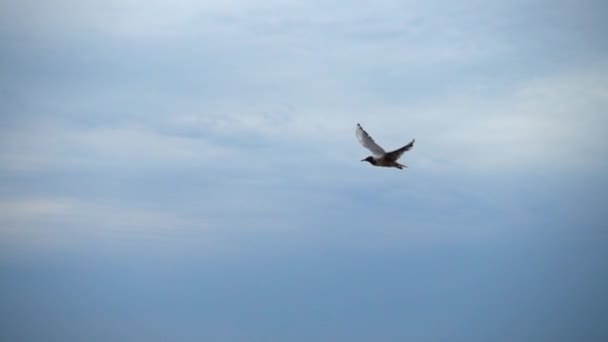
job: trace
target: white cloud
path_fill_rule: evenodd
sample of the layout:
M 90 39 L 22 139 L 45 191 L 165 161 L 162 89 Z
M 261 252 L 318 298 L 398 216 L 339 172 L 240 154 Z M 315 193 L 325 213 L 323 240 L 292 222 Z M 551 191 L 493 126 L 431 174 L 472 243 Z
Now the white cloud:
M 0 244 L 6 251 L 18 246 L 20 253 L 24 251 L 44 254 L 48 250 L 71 248 L 81 248 L 86 245 L 92 248 L 109 252 L 118 247 L 130 251 L 136 250 L 153 242 L 156 248 L 174 246 L 175 240 L 194 245 L 212 247 L 216 234 L 208 234 L 213 231 L 222 231 L 215 224 L 202 217 L 191 216 L 166 208 L 159 204 L 129 203 L 117 199 L 109 200 L 87 200 L 75 197 L 43 196 L 28 196 L 24 195 L 17 198 L 0 199 Z M 205 238 L 191 240 L 192 235 Z M 182 248 L 175 251 L 181 254 Z
M 606 65 L 599 64 L 539 72 L 524 66 L 516 70 L 520 75 L 512 80 L 495 74 L 493 60 L 513 58 L 523 46 L 515 41 L 528 33 L 523 30 L 506 30 L 514 35 L 506 38 L 504 30 L 520 20 L 500 15 L 527 8 L 521 3 L 510 5 L 473 1 L 460 4 L 384 1 L 346 6 L 342 3 L 311 3 L 242 1 L 220 2 L 183 0 L 174 3 L 130 1 L 65 1 L 4 3 L 6 25 L 69 41 L 72 50 L 61 44 L 49 50 L 66 59 L 46 67 L 72 73 L 69 77 L 44 75 L 21 95 L 26 106 L 33 102 L 37 118 L 1 136 L 0 167 L 13 170 L 38 170 L 87 166 L 203 165 L 208 161 L 220 161 L 267 173 L 267 178 L 282 171 L 259 165 L 274 163 L 309 175 L 317 165 L 347 166 L 366 154 L 353 137 L 354 125 L 359 121 L 388 149 L 417 138 L 416 149 L 405 157 L 410 165 L 450 174 L 455 168 L 483 172 L 534 166 L 546 167 L 558 163 L 573 168 L 602 162 L 594 156 L 605 150 L 600 127 L 605 121 L 601 108 L 606 108 Z M 81 41 L 70 36 L 79 32 L 91 37 L 90 46 L 80 55 Z M 86 128 L 72 123 L 84 117 L 95 122 Z M 132 50 L 125 47 L 124 40 L 140 43 Z
M 81 127 L 48 118 L 4 135 L 0 153 L 3 168 L 24 169 L 85 165 L 139 165 L 161 163 L 199 163 L 207 161 L 240 161 L 242 165 L 255 166 L 258 158 L 283 165 L 294 163 L 312 165 L 321 162 L 346 162 L 367 153 L 357 143 L 354 137 L 354 125 L 360 121 L 385 148 L 397 147 L 413 138 L 417 139 L 416 149 L 405 158 L 415 160 L 431 168 L 442 169 L 450 166 L 472 170 L 514 169 L 532 166 L 544 167 L 549 165 L 569 168 L 602 163 L 596 155 L 606 150 L 602 129 L 607 121 L 602 109 L 608 106 L 608 86 L 604 80 L 608 74 L 608 67 L 601 64 L 523 81 L 511 88 L 490 94 L 475 91 L 470 88 L 451 94 L 438 94 L 414 103 L 403 102 L 386 104 L 371 99 L 363 106 L 276 104 L 271 102 L 215 104 L 212 110 L 194 96 L 185 96 L 185 103 L 171 115 L 152 110 L 148 115 L 128 118 L 107 126 Z M 166 95 L 161 101 L 171 101 L 171 95 Z
M 173 213 L 165 211 L 159 208 L 152 208 L 146 209 L 138 208 L 138 204 L 122 205 L 116 202 L 92 201 L 69 197 L 30 197 L 26 198 L 6 199 L 0 200 L 0 219 L 4 222 L 46 222 L 50 225 L 57 222 L 68 224 L 79 223 L 81 228 L 91 227 L 96 229 L 100 227 L 110 229 L 135 228 L 169 228 L 183 226 L 185 221 Z
M 210 143 L 205 140 L 163 134 L 141 127 L 128 126 L 116 127 L 97 127 L 86 129 L 79 127 L 43 123 L 25 128 L 27 134 L 10 134 L 4 137 L 6 142 L 0 150 L 0 160 L 3 168 L 17 170 L 32 170 L 94 166 L 98 167 L 109 166 L 141 166 L 152 163 L 191 163 L 203 160 L 223 160 L 234 158 L 238 153 L 232 149 Z
M 456 240 L 463 235 L 492 235 L 496 217 L 473 208 L 481 202 L 508 218 L 528 219 L 526 203 L 498 199 L 501 195 L 472 196 L 468 184 L 459 180 L 482 174 L 501 183 L 501 176 L 521 176 L 522 170 L 607 168 L 605 142 L 608 65 L 588 63 L 586 49 L 571 49 L 587 31 L 568 28 L 585 17 L 582 9 L 568 25 L 546 25 L 537 18 L 572 19 L 561 11 L 526 11 L 528 1 L 491 3 L 483 1 L 450 2 L 390 1 L 363 2 L 225 1 L 125 1 L 27 0 L 0 4 L 0 33 L 14 52 L 3 66 L 8 76 L 1 83 L 9 95 L 4 103 L 0 139 L 0 169 L 14 196 L 0 200 L 0 234 L 25 240 L 38 235 L 42 246 L 56 232 L 87 235 L 130 234 L 141 238 L 194 234 L 193 244 L 226 238 L 230 245 L 247 245 L 248 234 L 292 232 L 293 245 L 303 237 L 311 243 L 352 243 L 353 237 L 365 245 L 431 240 Z M 354 138 L 355 123 L 361 122 L 386 149 L 395 148 L 416 137 L 415 149 L 405 155 L 406 171 L 375 169 L 358 161 L 368 154 Z M 367 209 L 384 217 L 380 222 L 356 215 Z M 405 196 L 410 209 L 420 205 L 424 212 L 401 210 Z M 463 198 L 472 198 L 472 202 L 458 207 Z M 382 203 L 369 204 L 369 196 Z M 479 222 L 489 226 L 482 233 Z
M 78 203 L 74 200 L 63 198 L 50 199 L 48 198 L 33 198 L 35 199 L 23 200 L 24 199 L 10 201 L 6 200 L 0 202 L 0 212 L 4 219 L 11 218 L 30 218 L 40 216 L 44 217 L 53 216 L 62 216 L 71 214 Z
M 73 33 L 80 33 L 72 30 L 80 30 L 86 33 L 99 33 L 119 38 L 138 39 L 165 38 L 173 38 L 178 36 L 189 35 L 188 31 L 196 24 L 200 28 L 209 28 L 205 20 L 210 19 L 209 14 L 218 18 L 225 18 L 235 13 L 247 13 L 248 11 L 272 8 L 276 6 L 282 8 L 281 1 L 251 1 L 243 0 L 209 1 L 178 0 L 170 2 L 155 0 L 151 1 L 131 0 L 112 0 L 108 1 L 90 0 L 52 0 L 43 2 L 27 0 L 19 3 L 3 3 L 1 7 L 2 11 L 2 18 L 12 25 L 28 32 L 40 31 L 37 33 L 67 31 Z
M 496 169 L 508 170 L 534 166 L 543 167 L 576 168 L 603 165 L 597 155 L 606 150 L 601 127 L 605 127 L 606 119 L 602 108 L 608 107 L 608 84 L 604 81 L 608 73 L 608 68 L 604 65 L 593 66 L 524 81 L 505 91 L 489 95 L 463 92 L 432 98 L 427 102 L 413 105 L 403 104 L 386 108 L 378 107 L 376 112 L 362 115 L 365 121 L 370 123 L 370 130 L 381 141 L 395 145 L 411 136 L 417 138 L 416 153 L 411 156 L 424 161 L 426 165 L 440 167 L 453 166 L 459 168 L 484 171 Z

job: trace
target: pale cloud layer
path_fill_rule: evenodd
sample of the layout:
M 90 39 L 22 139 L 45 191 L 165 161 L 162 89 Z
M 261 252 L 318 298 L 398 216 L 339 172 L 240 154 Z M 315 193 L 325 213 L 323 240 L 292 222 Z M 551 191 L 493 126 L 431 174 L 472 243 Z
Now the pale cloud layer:
M 239 160 L 244 164 L 250 164 L 260 157 L 271 158 L 273 153 L 281 153 L 283 160 L 295 167 L 302 163 L 337 160 L 347 162 L 364 152 L 354 139 L 354 122 L 362 122 L 388 148 L 398 146 L 411 137 L 417 138 L 424 155 L 417 157 L 430 166 L 439 159 L 472 170 L 489 171 L 495 168 L 535 167 L 564 161 L 563 156 L 569 156 L 561 167 L 605 166 L 602 158 L 596 158 L 606 150 L 601 129 L 606 120 L 603 110 L 608 104 L 607 68 L 602 65 L 547 77 L 533 79 L 498 95 L 487 96 L 473 92 L 456 93 L 438 98 L 428 103 L 392 105 L 379 104 L 373 108 L 294 109 L 290 106 L 269 106 L 265 112 L 264 107 L 218 109 L 209 113 L 202 102 L 182 112 L 151 109 L 146 115 L 122 118 L 109 118 L 115 124 L 84 127 L 68 122 L 60 116 L 58 121 L 51 119 L 28 123 L 26 134 L 21 131 L 6 132 L 0 154 L 4 168 L 15 169 L 58 167 L 65 165 L 89 164 L 172 163 Z M 293 147 L 314 153 L 293 157 L 288 154 Z M 67 111 L 60 105 L 55 105 L 58 112 Z M 437 172 L 446 165 L 436 164 Z
M 606 121 L 603 109 L 608 105 L 607 64 L 596 56 L 606 48 L 601 41 L 592 40 L 597 26 L 603 25 L 591 11 L 565 6 L 537 13 L 538 19 L 560 20 L 577 28 L 538 25 L 528 10 L 538 7 L 533 1 L 509 4 L 472 2 L 463 4 L 396 2 L 354 5 L 235 2 L 225 3 L 185 1 L 169 5 L 164 3 L 55 1 L 42 4 L 33 3 L 5 4 L 3 31 L 15 53 L 3 67 L 10 75 L 3 85 L 6 129 L 0 141 L 0 165 L 7 173 L 91 172 L 111 178 L 125 169 L 130 173 L 166 172 L 167 177 L 183 169 L 189 176 L 176 182 L 192 181 L 196 173 L 210 184 L 229 175 L 238 186 L 222 194 L 213 207 L 225 213 L 242 206 L 233 191 L 245 198 L 260 191 L 259 184 L 267 185 L 268 206 L 276 206 L 275 212 L 288 211 L 284 203 L 272 203 L 272 193 L 282 191 L 283 184 L 334 183 L 346 187 L 379 182 L 365 173 L 348 173 L 366 153 L 354 139 L 354 125 L 360 121 L 387 150 L 416 137 L 416 149 L 405 158 L 416 169 L 438 176 L 509 174 L 524 169 L 582 173 L 606 166 L 602 127 Z M 36 203 L 38 197 L 61 198 L 67 194 L 40 194 L 35 191 L 20 195 Z M 533 40 L 551 50 L 542 56 L 531 44 Z M 174 207 L 172 216 L 186 215 Z

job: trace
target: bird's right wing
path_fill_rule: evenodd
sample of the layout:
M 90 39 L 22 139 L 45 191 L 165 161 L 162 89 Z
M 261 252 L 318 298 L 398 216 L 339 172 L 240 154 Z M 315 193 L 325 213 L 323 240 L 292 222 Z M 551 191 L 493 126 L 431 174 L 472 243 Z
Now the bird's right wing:
M 381 156 L 386 153 L 384 149 L 378 145 L 368 133 L 362 128 L 360 124 L 357 124 L 356 135 L 359 141 L 363 146 L 369 150 L 376 156 Z

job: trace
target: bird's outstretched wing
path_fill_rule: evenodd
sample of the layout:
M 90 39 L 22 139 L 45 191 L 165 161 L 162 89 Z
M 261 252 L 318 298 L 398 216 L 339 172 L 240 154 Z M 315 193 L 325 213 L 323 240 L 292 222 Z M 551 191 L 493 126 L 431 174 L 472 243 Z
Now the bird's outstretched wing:
M 413 140 L 406 145 L 396 150 L 387 153 L 386 156 L 387 159 L 395 161 L 400 158 L 403 153 L 410 150 L 413 146 L 415 141 L 415 139 L 411 139 Z
M 381 156 L 386 153 L 384 149 L 378 145 L 368 133 L 362 128 L 360 124 L 357 124 L 356 135 L 359 141 L 363 146 L 369 150 L 376 156 Z

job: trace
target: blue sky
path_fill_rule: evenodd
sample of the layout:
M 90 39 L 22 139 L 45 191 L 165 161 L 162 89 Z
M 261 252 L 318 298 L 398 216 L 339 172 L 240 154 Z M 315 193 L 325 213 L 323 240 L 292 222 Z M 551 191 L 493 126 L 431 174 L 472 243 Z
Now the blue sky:
M 119 1 L 27 0 L 0 4 L 0 257 L 0 340 L 23 341 L 337 341 L 605 341 L 608 335 L 607 213 L 608 147 L 605 141 L 608 101 L 607 5 L 601 1 L 285 1 Z M 407 170 L 380 169 L 358 162 L 369 154 L 356 142 L 354 130 L 358 121 L 388 150 L 416 138 L 415 148 L 404 156 Z

